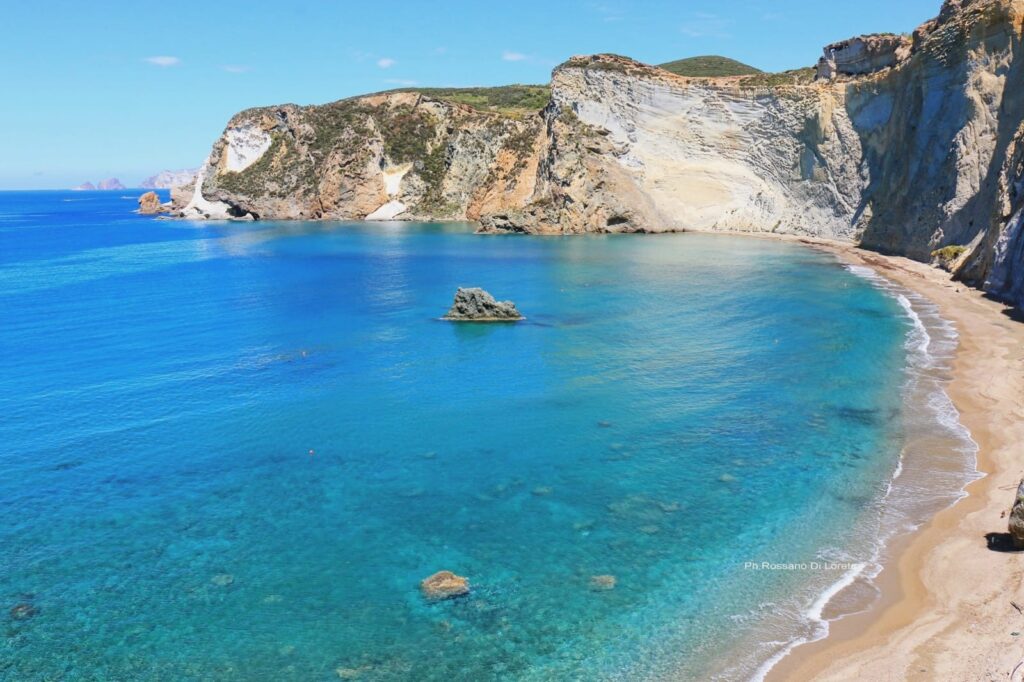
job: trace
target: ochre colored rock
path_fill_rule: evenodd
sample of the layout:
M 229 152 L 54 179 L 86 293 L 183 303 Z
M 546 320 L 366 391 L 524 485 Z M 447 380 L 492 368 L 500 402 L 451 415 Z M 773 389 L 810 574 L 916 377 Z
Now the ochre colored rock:
M 153 191 L 149 191 L 140 196 L 138 200 L 139 210 L 139 214 L 149 215 L 161 213 L 164 210 L 158 195 Z
M 421 591 L 426 598 L 433 601 L 448 599 L 468 594 L 470 590 L 468 580 L 449 571 L 442 570 L 423 580 L 420 584 Z

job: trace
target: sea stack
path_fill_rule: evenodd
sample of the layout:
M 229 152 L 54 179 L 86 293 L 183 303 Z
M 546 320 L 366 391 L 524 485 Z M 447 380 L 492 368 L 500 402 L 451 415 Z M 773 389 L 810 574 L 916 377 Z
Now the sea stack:
M 1024 480 L 1021 480 L 1017 490 L 1015 500 L 1012 507 L 1009 518 L 1008 529 L 1012 539 L 1014 547 L 1018 549 L 1024 549 Z
M 525 319 L 517 309 L 515 304 L 510 301 L 498 302 L 491 294 L 480 288 L 463 288 L 459 287 L 455 295 L 453 304 L 443 319 L 455 321 L 490 322 L 507 322 Z
M 138 200 L 139 210 L 139 214 L 148 215 L 157 214 L 165 211 L 158 196 L 154 191 L 149 191 L 140 196 Z

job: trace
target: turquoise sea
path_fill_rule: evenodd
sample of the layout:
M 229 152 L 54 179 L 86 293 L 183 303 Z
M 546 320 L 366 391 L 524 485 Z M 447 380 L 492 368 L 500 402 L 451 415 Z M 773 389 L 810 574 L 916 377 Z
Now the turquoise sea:
M 0 196 L 0 674 L 3 680 L 528 680 L 747 679 L 798 642 L 823 635 L 822 604 L 843 586 L 868 589 L 889 538 L 954 500 L 971 470 L 971 446 L 941 388 L 956 335 L 926 302 L 799 244 L 699 234 L 554 238 L 474 235 L 471 225 L 320 223 L 190 223 L 133 216 L 136 192 L 6 192 Z M 520 324 L 473 326 L 440 321 L 457 286 L 480 286 L 517 304 L 528 319 Z M 472 592 L 464 598 L 428 604 L 418 581 L 443 568 L 469 578 Z M 590 589 L 595 575 L 614 575 L 614 590 Z

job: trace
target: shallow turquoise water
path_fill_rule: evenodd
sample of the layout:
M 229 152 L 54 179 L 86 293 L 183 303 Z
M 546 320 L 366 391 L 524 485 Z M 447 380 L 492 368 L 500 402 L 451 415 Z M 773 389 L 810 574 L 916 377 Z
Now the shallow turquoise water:
M 582 679 L 697 678 L 720 666 L 732 643 L 756 635 L 761 613 L 798 599 L 807 577 L 796 572 L 747 570 L 746 561 L 802 562 L 857 544 L 857 521 L 872 511 L 893 472 L 902 441 L 901 400 L 909 322 L 894 299 L 815 251 L 795 245 L 721 236 L 480 237 L 464 226 L 377 224 L 196 224 L 156 221 L 126 214 L 132 202 L 106 193 L 0 193 L 0 598 L 4 601 L 0 672 L 4 679 L 338 679 L 337 667 L 358 670 L 361 679 Z M 529 320 L 517 325 L 463 326 L 439 321 L 458 285 L 479 286 L 516 301 Z M 466 598 L 431 605 L 420 598 L 418 581 L 441 568 L 469 577 L 473 590 Z M 589 578 L 615 574 L 615 590 L 591 592 Z M 38 609 L 32 618 L 14 619 L 6 610 L 21 602 Z

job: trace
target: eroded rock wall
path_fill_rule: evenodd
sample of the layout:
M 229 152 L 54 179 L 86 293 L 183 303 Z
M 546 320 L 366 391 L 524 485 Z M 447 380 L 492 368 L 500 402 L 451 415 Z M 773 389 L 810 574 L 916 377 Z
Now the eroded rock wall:
M 951 265 L 960 277 L 1017 303 L 1024 303 L 1024 64 L 1020 58 L 1024 0 L 947 0 L 936 17 L 908 36 L 866 36 L 827 46 L 815 80 L 764 76 L 691 80 L 611 54 L 574 58 L 554 70 L 550 103 L 541 113 L 515 118 L 410 93 L 374 95 L 315 107 L 280 106 L 245 111 L 233 118 L 202 168 L 195 187 L 174 194 L 181 215 L 196 217 L 479 220 L 482 230 L 551 233 L 692 230 L 772 231 L 848 240 L 873 249 L 928 260 L 935 249 L 953 245 L 958 255 Z
M 520 119 L 482 112 L 456 104 L 427 98 L 415 93 L 392 93 L 345 100 L 321 106 L 286 105 L 243 111 L 232 119 L 201 168 L 195 186 L 178 197 L 182 217 L 251 217 L 257 219 L 477 219 L 481 213 L 522 205 L 533 192 L 542 121 L 539 115 Z

